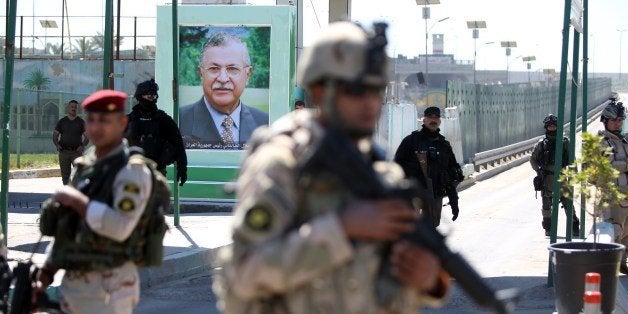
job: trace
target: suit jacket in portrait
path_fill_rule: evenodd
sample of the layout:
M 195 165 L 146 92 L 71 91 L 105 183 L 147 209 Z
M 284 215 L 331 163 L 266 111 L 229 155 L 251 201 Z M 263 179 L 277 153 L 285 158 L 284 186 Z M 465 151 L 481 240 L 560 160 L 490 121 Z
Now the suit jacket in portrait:
M 252 133 L 257 127 L 268 124 L 269 118 L 268 114 L 260 110 L 247 106 L 241 102 L 239 133 L 239 141 L 236 147 L 227 146 L 221 139 L 220 131 L 216 127 L 211 115 L 205 104 L 203 97 L 195 103 L 184 106 L 179 109 L 179 128 L 184 141 L 185 147 L 189 149 L 242 149 L 244 144 L 250 139 Z

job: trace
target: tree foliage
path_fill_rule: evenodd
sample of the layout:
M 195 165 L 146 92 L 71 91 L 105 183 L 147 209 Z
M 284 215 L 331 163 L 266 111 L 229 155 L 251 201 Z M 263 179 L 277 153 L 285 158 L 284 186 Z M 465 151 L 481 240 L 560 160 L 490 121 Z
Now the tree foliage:
M 48 89 L 51 81 L 48 77 L 46 77 L 41 69 L 36 69 L 28 74 L 27 79 L 23 81 L 24 86 L 29 89 L 39 91 Z
M 587 199 L 592 201 L 594 207 L 592 212 L 587 211 L 596 218 L 600 216 L 602 209 L 619 204 L 619 201 L 626 198 L 626 195 L 622 194 L 616 183 L 619 173 L 612 165 L 610 156 L 612 153 L 612 147 L 602 150 L 600 144 L 603 139 L 601 135 L 597 135 L 588 133 L 582 133 L 582 142 L 581 157 L 576 159 L 574 163 L 562 170 L 560 178 L 562 185 L 562 192 L 565 197 L 573 199 L 575 193 L 582 195 Z
M 252 27 L 250 29 L 249 36 L 244 40 L 247 44 L 253 67 L 254 68 L 253 73 L 249 81 L 249 86 L 256 88 L 269 88 L 270 50 L 270 27 Z
M 74 51 L 79 54 L 84 58 L 89 54 L 95 51 L 95 46 L 91 39 L 88 39 L 84 37 L 74 40 L 75 42 L 73 46 L 74 47 Z

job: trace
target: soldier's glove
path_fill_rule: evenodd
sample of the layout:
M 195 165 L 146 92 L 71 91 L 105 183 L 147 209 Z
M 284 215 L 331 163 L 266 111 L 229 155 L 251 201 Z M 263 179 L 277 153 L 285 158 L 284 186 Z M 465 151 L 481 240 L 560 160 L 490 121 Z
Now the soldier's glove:
M 454 221 L 457 219 L 459 212 L 458 200 L 457 198 L 455 199 L 451 198 L 449 202 L 452 210 L 452 216 L 453 214 L 452 221 Z
M 185 165 L 178 163 L 177 166 L 177 181 L 179 182 L 179 186 L 183 186 L 183 185 L 187 180 L 187 165 Z

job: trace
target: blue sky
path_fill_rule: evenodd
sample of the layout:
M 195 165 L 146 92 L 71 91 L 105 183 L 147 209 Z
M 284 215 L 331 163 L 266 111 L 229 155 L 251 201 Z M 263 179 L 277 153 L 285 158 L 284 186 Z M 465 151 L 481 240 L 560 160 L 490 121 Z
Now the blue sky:
M 455 55 L 458 60 L 473 60 L 474 45 L 470 30 L 466 26 L 466 20 L 485 20 L 488 28 L 480 30 L 480 37 L 477 41 L 477 69 L 504 69 L 508 59 L 511 70 L 525 71 L 525 63 L 516 57 L 534 55 L 537 61 L 532 64 L 532 71 L 548 68 L 559 69 L 562 39 L 562 25 L 564 1 L 553 0 L 441 0 L 441 4 L 432 6 L 427 28 L 431 28 L 430 34 L 437 33 L 444 34 L 445 42 L 444 53 Z M 352 0 L 352 19 L 369 25 L 372 21 L 386 21 L 390 23 L 389 34 L 389 55 L 403 54 L 410 57 L 425 53 L 425 24 L 415 0 L 390 0 L 384 1 Z M 620 33 L 617 29 L 627 29 L 628 0 L 590 0 L 590 31 L 589 70 L 597 72 L 619 72 Z M 304 43 L 306 47 L 327 22 L 328 0 L 304 0 Z M 61 16 L 61 0 L 18 0 L 18 15 Z M 150 17 L 156 14 L 156 6 L 171 2 L 166 0 L 122 0 L 122 15 Z M 86 16 L 103 15 L 104 0 L 67 0 L 69 14 Z M 81 24 L 78 20 L 71 28 L 74 33 L 102 31 L 102 23 Z M 499 41 L 517 41 L 518 47 L 513 49 L 510 58 L 506 58 L 504 48 L 499 47 Z M 623 32 L 622 53 L 628 57 L 628 31 Z M 248 4 L 273 5 L 274 0 L 248 0 Z M 140 31 L 154 34 L 153 24 L 147 23 Z M 622 61 L 623 72 L 628 72 L 628 58 Z M 25 34 L 31 33 L 32 21 L 25 26 Z M 450 18 L 438 24 L 433 22 L 446 17 Z M 5 15 L 6 9 L 3 4 L 0 14 Z M 35 25 L 36 32 L 41 30 L 39 25 Z M 428 50 L 432 51 L 430 40 Z M 5 33 L 3 25 L 0 32 Z M 571 39 L 574 34 L 570 28 Z M 483 45 L 489 41 L 494 44 Z

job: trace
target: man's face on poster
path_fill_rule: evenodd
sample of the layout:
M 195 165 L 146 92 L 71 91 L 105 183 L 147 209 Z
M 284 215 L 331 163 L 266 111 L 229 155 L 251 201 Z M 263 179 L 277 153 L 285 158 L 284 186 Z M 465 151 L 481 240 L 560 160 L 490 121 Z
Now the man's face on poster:
M 228 41 L 225 45 L 207 48 L 203 56 L 201 65 L 198 69 L 205 97 L 214 108 L 222 113 L 229 114 L 236 108 L 253 70 L 252 66 L 245 61 L 249 59 L 244 56 L 248 54 L 245 45 L 232 41 Z

